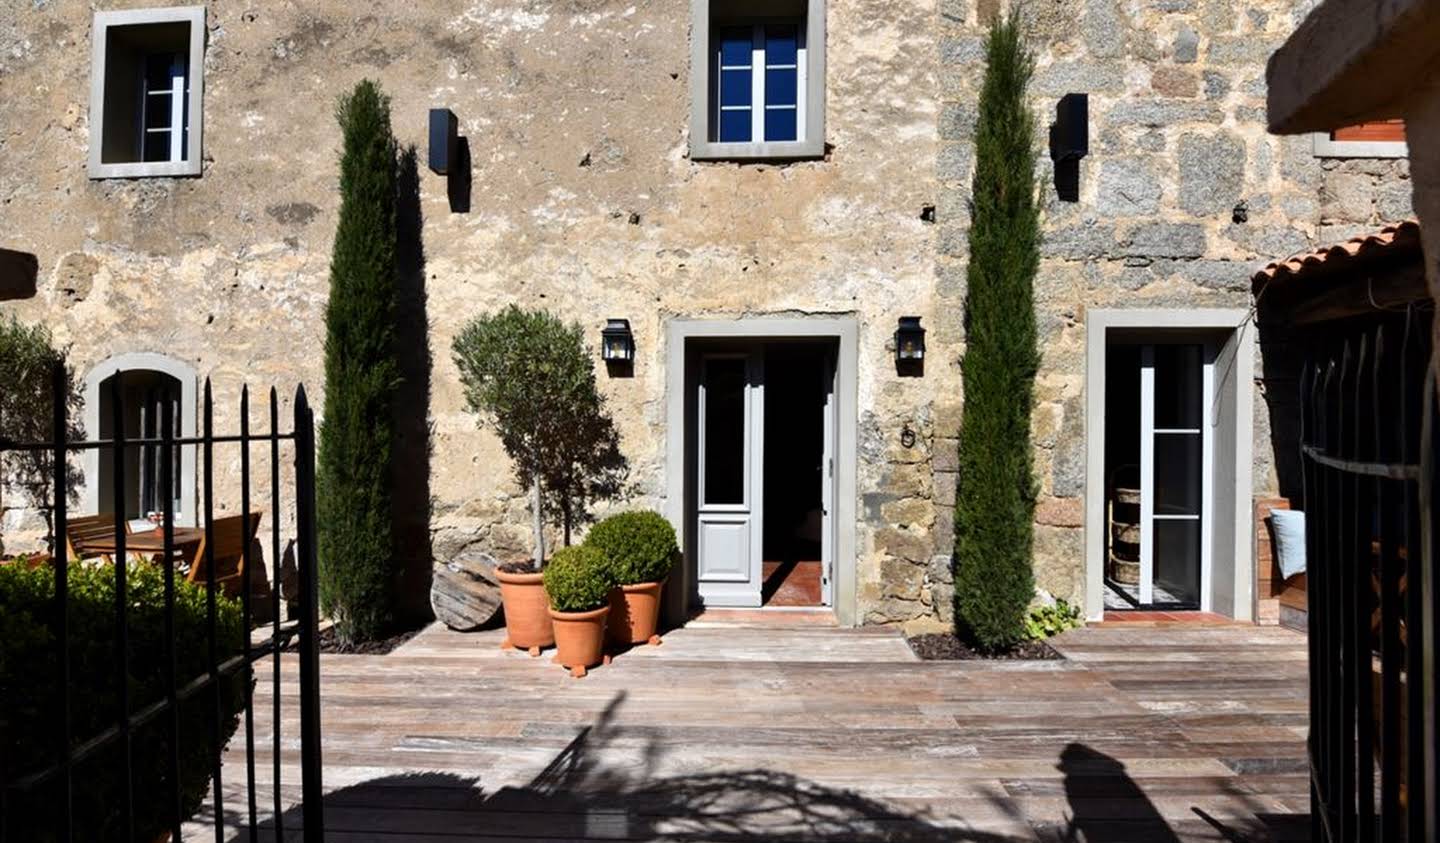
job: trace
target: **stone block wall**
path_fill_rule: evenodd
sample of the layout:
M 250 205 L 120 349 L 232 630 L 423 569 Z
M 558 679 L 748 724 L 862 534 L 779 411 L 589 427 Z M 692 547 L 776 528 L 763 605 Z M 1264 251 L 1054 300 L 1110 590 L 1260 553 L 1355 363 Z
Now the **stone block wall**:
M 639 352 L 633 379 L 599 376 L 631 466 L 629 507 L 664 505 L 665 323 L 669 318 L 852 315 L 860 326 L 857 618 L 924 629 L 948 622 L 965 284 L 967 197 L 985 25 L 1006 8 L 1000 0 L 832 0 L 829 7 L 826 159 L 780 165 L 689 162 L 687 158 L 689 4 L 683 0 L 476 0 L 359 8 L 336 0 L 284 5 L 212 0 L 207 5 L 204 175 L 200 178 L 92 181 L 86 177 L 91 7 L 76 3 L 15 3 L 0 18 L 0 242 L 40 256 L 39 293 L 0 312 L 50 324 L 81 373 L 117 352 L 159 351 L 184 361 L 216 384 L 218 429 L 234 429 L 239 386 L 307 387 L 322 407 L 321 356 L 329 254 L 338 204 L 335 99 L 362 77 L 377 78 L 393 99 L 397 137 L 424 152 L 426 110 L 451 107 L 474 156 L 472 212 L 450 214 L 443 179 L 420 172 L 421 258 L 407 282 L 408 335 L 420 376 L 408 426 L 432 454 L 421 490 L 431 514 L 416 542 L 441 559 L 475 543 L 503 557 L 526 552 L 528 506 L 495 437 L 465 411 L 449 344 L 467 318 L 517 301 L 581 321 L 595 341 L 606 317 L 630 318 Z M 1030 0 L 1025 8 L 1039 58 L 1033 100 L 1043 128 L 1062 93 L 1091 93 L 1092 154 L 1083 162 L 1080 203 L 1055 202 L 1045 159 L 1046 244 L 1037 292 L 1044 356 L 1033 428 L 1041 486 L 1035 549 L 1040 586 L 1075 601 L 1082 586 L 1081 500 L 1084 472 L 1084 317 L 1089 307 L 1245 307 L 1250 274 L 1266 261 L 1409 213 L 1404 162 L 1319 161 L 1306 141 L 1264 134 L 1264 61 L 1305 8 L 1282 0 Z M 899 316 L 922 316 L 931 349 L 923 378 L 897 377 L 891 339 Z M 1258 492 L 1274 489 L 1264 401 L 1257 401 Z M 216 465 L 222 505 L 234 508 L 235 460 Z M 36 521 L 21 510 L 3 513 L 6 536 L 36 534 Z M 166 0 L 112 0 L 104 8 L 144 7 Z
M 1057 200 L 1047 150 L 1040 150 L 1045 238 L 1036 292 L 1043 358 L 1032 431 L 1042 495 L 1036 513 L 1035 563 L 1038 586 L 1057 596 L 1079 603 L 1084 590 L 1083 491 L 1085 476 L 1085 318 L 1089 308 L 1248 308 L 1251 276 L 1265 263 L 1410 216 L 1408 169 L 1403 160 L 1323 160 L 1315 157 L 1311 138 L 1279 138 L 1266 134 L 1265 63 L 1313 3 L 1277 0 L 1032 0 L 1021 7 L 1038 58 L 1032 94 L 1043 141 L 1058 98 L 1071 91 L 1089 93 L 1091 151 L 1081 164 L 1080 200 L 1071 204 Z M 940 7 L 941 109 L 936 174 L 940 187 L 936 300 L 945 308 L 963 308 L 969 185 L 974 161 L 971 134 L 983 70 L 984 34 L 991 19 L 1009 10 L 998 0 L 943 0 Z M 1274 493 L 1278 486 L 1263 366 L 1256 362 L 1255 493 Z M 941 395 L 936 417 L 958 415 L 961 395 Z M 936 462 L 936 489 L 956 483 L 952 467 Z M 937 441 L 952 449 L 958 424 L 936 429 Z M 938 564 L 932 567 L 933 588 L 948 591 Z M 938 533 L 952 530 L 941 510 Z

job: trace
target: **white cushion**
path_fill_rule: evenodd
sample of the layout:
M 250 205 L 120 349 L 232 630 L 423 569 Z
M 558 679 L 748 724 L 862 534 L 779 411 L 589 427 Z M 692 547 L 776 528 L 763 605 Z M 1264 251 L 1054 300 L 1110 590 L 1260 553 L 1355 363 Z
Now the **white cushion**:
M 1303 511 L 1276 509 L 1271 512 L 1276 557 L 1284 580 L 1305 572 L 1306 568 L 1306 539 L 1305 516 Z

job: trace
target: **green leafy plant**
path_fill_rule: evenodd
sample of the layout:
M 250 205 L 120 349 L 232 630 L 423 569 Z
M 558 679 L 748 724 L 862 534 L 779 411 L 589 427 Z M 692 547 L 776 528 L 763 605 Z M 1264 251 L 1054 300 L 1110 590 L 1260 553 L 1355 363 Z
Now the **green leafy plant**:
M 53 566 L 13 563 L 0 565 L 0 782 L 48 769 L 54 762 L 61 726 L 54 627 L 56 610 Z M 78 746 L 114 726 L 117 707 L 117 640 L 115 636 L 115 568 L 71 564 L 68 579 L 68 644 L 70 664 L 70 724 L 73 746 Z M 156 565 L 132 564 L 126 568 L 129 641 L 126 676 L 132 713 L 164 700 L 170 648 L 165 634 L 163 573 Z M 207 792 L 213 755 L 224 748 L 237 727 L 246 689 L 241 672 L 221 679 L 218 743 L 210 737 L 216 701 L 208 689 L 180 702 L 178 711 L 180 806 L 184 819 L 197 812 Z M 172 803 L 168 769 L 173 740 L 168 714 L 139 725 L 132 734 L 133 805 L 136 840 L 153 840 L 170 826 Z M 88 841 L 128 841 L 118 816 L 125 794 L 119 743 L 113 743 L 74 767 L 73 825 Z M 208 674 L 206 593 L 203 588 L 180 580 L 175 586 L 175 676 L 180 687 Z M 52 781 L 7 799 L 9 840 L 55 841 L 59 788 Z M 240 652 L 245 636 L 238 602 L 217 594 L 216 644 L 221 662 Z
M 43 325 L 26 326 L 12 316 L 0 321 L 0 418 L 0 438 L 18 442 L 44 442 L 53 440 L 52 374 L 56 365 L 64 365 L 65 353 L 56 347 L 49 329 Z M 9 485 L 18 488 L 46 517 L 48 527 L 53 504 L 51 497 L 53 474 L 51 452 L 47 449 L 0 451 L 0 493 Z M 66 437 L 76 441 L 84 436 L 78 421 L 83 401 L 79 386 L 72 372 L 65 367 L 65 398 L 70 422 Z M 72 470 L 71 490 L 78 489 L 78 474 Z M 0 535 L 0 553 L 5 547 Z
M 1079 607 L 1069 605 L 1064 599 L 1057 599 L 1054 604 L 1032 607 L 1028 612 L 1025 624 L 1026 638 L 1030 640 L 1044 640 L 1067 630 L 1084 625 Z
M 501 311 L 474 319 L 459 334 L 453 344 L 454 359 L 460 371 L 468 407 L 497 431 L 522 486 L 530 490 L 533 521 L 533 558 L 538 568 L 545 557 L 544 520 L 563 528 L 567 546 L 574 525 L 589 519 L 589 504 L 595 500 L 618 496 L 628 469 L 618 447 L 619 435 L 596 387 L 594 365 L 578 323 L 567 324 L 545 311 L 527 311 L 513 305 Z M 545 507 L 547 497 L 554 501 L 554 507 Z
M 598 549 L 605 557 L 615 584 L 622 585 L 661 581 L 668 575 L 678 553 L 678 546 L 675 531 L 667 519 L 654 511 L 635 511 L 619 513 L 604 519 L 591 528 L 584 542 Z
M 964 405 L 960 431 L 954 571 L 956 630 L 984 651 L 1004 650 L 1024 640 L 1027 607 L 1034 593 L 1032 562 L 1033 518 L 1036 494 L 1030 433 L 1035 373 L 1039 362 L 1033 288 L 1039 257 L 1040 234 L 1035 171 L 1035 121 L 1025 96 L 1035 63 L 1023 40 L 1016 15 L 992 25 L 986 45 L 986 67 L 975 132 L 975 152 L 965 318 L 967 344 L 962 363 Z
M 397 147 L 391 128 L 389 101 L 374 82 L 365 80 L 339 102 L 336 114 L 344 136 L 340 169 L 341 206 L 332 255 L 329 298 L 326 308 L 324 417 L 319 436 L 317 519 L 320 594 L 323 607 L 334 621 L 338 637 L 347 644 L 379 638 L 395 620 L 395 577 L 392 488 L 393 406 L 401 378 L 396 349 L 397 301 Z
M 552 608 L 559 612 L 586 612 L 607 604 L 609 592 L 615 585 L 603 553 L 594 547 L 582 544 L 560 548 L 555 551 L 545 571 L 544 586 Z

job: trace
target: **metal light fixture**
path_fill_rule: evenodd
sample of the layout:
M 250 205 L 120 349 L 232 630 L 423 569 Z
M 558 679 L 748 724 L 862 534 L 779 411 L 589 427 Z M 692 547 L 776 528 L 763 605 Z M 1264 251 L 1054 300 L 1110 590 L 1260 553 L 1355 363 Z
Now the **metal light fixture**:
M 608 363 L 628 363 L 633 361 L 635 349 L 634 339 L 627 319 L 612 318 L 607 321 L 607 325 L 601 332 L 601 344 L 602 358 Z
M 897 364 L 902 364 L 923 361 L 925 353 L 925 329 L 920 325 L 921 317 L 908 316 L 900 317 L 895 336 L 895 351 Z
M 428 166 L 437 175 L 447 175 L 457 162 L 458 142 L 458 121 L 456 115 L 449 108 L 432 108 L 429 113 L 429 145 Z

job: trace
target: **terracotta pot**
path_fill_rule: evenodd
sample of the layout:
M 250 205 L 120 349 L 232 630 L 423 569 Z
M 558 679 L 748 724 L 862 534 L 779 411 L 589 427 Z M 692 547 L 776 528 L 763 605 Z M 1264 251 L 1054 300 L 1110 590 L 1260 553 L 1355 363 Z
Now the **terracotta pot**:
M 604 647 L 606 618 L 610 611 L 609 605 L 585 612 L 561 612 L 550 610 L 557 650 L 554 661 L 570 668 L 572 676 L 585 677 L 588 667 L 608 661 L 603 651 Z
M 495 574 L 501 585 L 501 594 L 507 635 L 501 645 L 502 649 L 527 649 L 532 657 L 539 656 L 541 648 L 555 644 L 555 636 L 549 612 L 548 599 L 543 586 L 543 573 L 510 574 L 497 569 Z
M 658 645 L 661 640 L 657 633 L 661 595 L 664 583 L 660 581 L 618 586 L 609 593 L 611 611 L 607 624 L 607 642 L 617 645 L 643 644 Z

